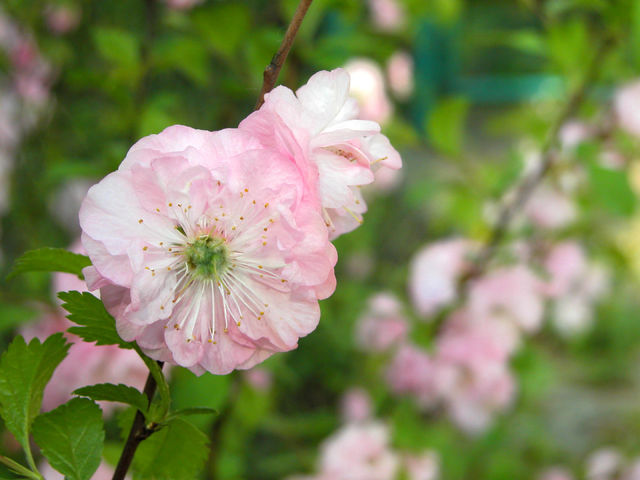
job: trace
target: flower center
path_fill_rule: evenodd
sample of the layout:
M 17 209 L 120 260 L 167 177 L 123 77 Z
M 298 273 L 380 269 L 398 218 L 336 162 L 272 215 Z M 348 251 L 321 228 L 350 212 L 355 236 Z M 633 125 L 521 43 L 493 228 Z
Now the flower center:
M 194 276 L 204 279 L 214 279 L 219 280 L 221 275 L 223 275 L 230 263 L 228 250 L 224 240 L 218 237 L 212 237 L 209 235 L 202 235 L 193 242 L 187 245 L 184 252 L 188 269 Z

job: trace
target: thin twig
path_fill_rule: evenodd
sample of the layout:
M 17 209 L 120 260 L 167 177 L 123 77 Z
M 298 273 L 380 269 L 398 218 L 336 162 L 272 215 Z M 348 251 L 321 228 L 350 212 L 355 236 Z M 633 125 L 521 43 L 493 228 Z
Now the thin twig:
M 263 84 L 255 109 L 259 109 L 264 102 L 264 96 L 273 89 L 277 80 L 280 71 L 284 63 L 291 48 L 299 28 L 313 0 L 301 0 L 288 27 L 279 49 L 273 57 L 270 63 L 265 69 L 263 73 Z
M 541 149 L 541 160 L 537 168 L 524 178 L 517 188 L 512 201 L 505 203 L 499 213 L 496 223 L 491 232 L 487 241 L 478 254 L 472 267 L 462 281 L 460 287 L 464 287 L 468 282 L 482 274 L 505 236 L 514 217 L 526 204 L 535 190 L 540 184 L 552 167 L 556 156 L 556 150 L 559 143 L 559 134 L 562 127 L 568 120 L 576 114 L 583 102 L 589 88 L 597 75 L 603 59 L 612 42 L 608 39 L 602 42 L 591 63 L 580 85 L 573 94 L 563 110 L 552 126 Z
M 152 434 L 154 430 L 147 428 L 144 415 L 140 410 L 137 410 L 131 429 L 115 471 L 111 480 L 124 480 L 132 461 L 138 445 Z M 144 388 L 143 393 L 147 396 L 150 405 L 157 387 L 157 384 L 151 372 L 149 372 Z M 158 365 L 162 368 L 164 362 L 157 361 Z

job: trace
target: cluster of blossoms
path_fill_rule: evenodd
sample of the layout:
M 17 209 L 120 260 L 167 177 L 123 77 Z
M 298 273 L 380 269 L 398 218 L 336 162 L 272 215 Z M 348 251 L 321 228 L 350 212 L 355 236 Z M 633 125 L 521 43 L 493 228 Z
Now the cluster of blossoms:
M 338 256 L 330 240 L 359 226 L 367 207 L 359 188 L 373 181 L 375 169 L 401 167 L 401 159 L 375 122 L 359 120 L 356 101 L 349 96 L 349 74 L 342 69 L 318 73 L 296 92 L 279 86 L 266 96 L 264 105 L 242 122 L 238 128 L 212 132 L 177 125 L 135 143 L 118 169 L 90 189 L 80 209 L 82 243 L 93 263 L 84 272 L 89 288 L 99 290 L 107 310 L 115 317 L 119 333 L 127 341 L 135 340 L 150 357 L 184 366 L 197 373 L 207 371 L 218 374 L 251 367 L 276 352 L 296 349 L 298 338 L 312 332 L 319 320 L 318 300 L 328 297 L 335 288 L 334 266 Z
M 409 323 L 403 314 L 400 302 L 387 293 L 374 296 L 356 326 L 356 342 L 362 350 L 373 352 L 390 352 L 391 358 L 386 377 L 393 393 L 412 396 L 423 409 L 442 407 L 459 427 L 468 432 L 479 432 L 487 427 L 496 413 L 509 407 L 516 391 L 516 384 L 509 365 L 524 336 L 537 332 L 542 325 L 546 311 L 559 334 L 570 336 L 583 331 L 592 323 L 594 305 L 608 291 L 608 275 L 602 266 L 588 260 L 584 248 L 576 241 L 515 243 L 508 254 L 512 263 L 493 267 L 489 271 L 467 283 L 464 298 L 459 299 L 459 283 L 472 266 L 472 261 L 481 246 L 468 239 L 454 238 L 429 244 L 417 253 L 410 265 L 409 292 L 415 311 L 426 320 L 449 308 L 442 327 L 429 350 L 414 344 L 409 339 Z M 528 217 L 529 222 L 535 224 L 539 217 Z
M 396 451 L 391 447 L 389 427 L 371 416 L 371 402 L 366 392 L 360 389 L 353 389 L 345 394 L 343 405 L 345 424 L 321 444 L 317 472 L 310 476 L 291 476 L 289 480 L 395 480 L 402 478 L 409 480 L 437 480 L 439 471 L 439 462 L 437 454 L 430 450 L 417 453 Z
M 610 447 L 606 447 L 593 452 L 587 459 L 584 466 L 584 478 L 587 480 L 640 480 L 640 457 L 629 460 L 616 449 Z M 575 476 L 566 469 L 561 467 L 551 467 L 538 475 L 537 480 L 574 480 Z
M 87 385 L 101 383 L 125 383 L 139 388 L 143 386 L 148 372 L 147 367 L 134 350 L 121 349 L 113 345 L 101 346 L 81 341 L 74 335 L 65 332 L 66 339 L 72 343 L 67 356 L 56 369 L 51 380 L 45 389 L 42 406 L 44 411 L 52 410 L 72 398 L 71 393 L 76 389 Z M 58 332 L 64 332 L 73 324 L 66 319 L 64 310 L 60 307 L 46 314 L 39 321 L 26 325 L 20 332 L 27 342 L 36 337 L 43 341 L 49 336 Z M 54 292 L 74 290 L 82 292 L 87 291 L 86 283 L 73 274 L 59 273 L 54 275 L 53 284 Z M 105 415 L 109 415 L 116 404 L 109 402 L 100 402 L 101 407 Z M 80 253 L 79 245 L 74 245 L 73 250 Z
M 6 57 L 8 64 L 7 75 L 0 74 L 0 214 L 4 213 L 8 207 L 9 195 L 9 180 L 16 153 L 23 138 L 37 123 L 49 98 L 49 89 L 53 77 L 51 66 L 41 55 L 33 38 L 0 9 L 0 57 Z

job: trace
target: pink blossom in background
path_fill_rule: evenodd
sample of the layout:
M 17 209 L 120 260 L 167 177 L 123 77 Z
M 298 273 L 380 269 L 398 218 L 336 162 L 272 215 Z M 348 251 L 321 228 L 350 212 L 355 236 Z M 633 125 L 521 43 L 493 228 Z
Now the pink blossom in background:
M 90 189 L 80 211 L 83 244 L 94 265 L 84 270 L 90 289 L 99 288 L 107 310 L 115 317 L 119 333 L 127 341 L 135 340 L 150 357 L 184 366 L 199 374 L 206 371 L 218 374 L 251 367 L 275 353 L 296 348 L 298 339 L 314 330 L 320 317 L 318 300 L 331 294 L 336 286 L 333 268 L 338 256 L 328 240 L 327 229 L 296 165 L 277 151 L 266 149 L 246 131 L 232 129 L 210 132 L 177 125 L 139 140 L 130 150 L 118 170 Z
M 469 291 L 469 314 L 474 317 L 484 318 L 493 317 L 503 318 L 512 322 L 524 331 L 529 332 L 537 330 L 541 325 L 544 311 L 543 292 L 543 282 L 530 270 L 523 265 L 517 265 L 496 270 L 474 281 L 471 285 Z
M 427 352 L 413 345 L 407 344 L 400 347 L 392 359 L 386 373 L 387 382 L 392 392 L 403 395 L 408 394 L 414 396 L 422 407 L 432 407 L 437 401 L 441 390 L 442 372 L 437 364 Z
M 593 315 L 593 304 L 608 291 L 608 276 L 605 270 L 600 265 L 588 263 L 583 248 L 574 241 L 565 241 L 553 247 L 545 259 L 545 267 L 549 275 L 549 279 L 545 288 L 546 294 L 553 299 L 552 310 L 552 319 L 556 328 L 561 334 L 570 336 L 585 330 L 592 323 Z
M 536 480 L 574 480 L 573 475 L 567 470 L 563 468 L 559 467 L 552 467 L 539 474 L 536 478 Z
M 78 7 L 74 5 L 60 4 L 50 4 L 45 7 L 44 13 L 47 26 L 51 32 L 58 35 L 62 35 L 68 33 L 76 28 L 80 21 L 81 13 Z
M 558 229 L 566 226 L 573 222 L 576 217 L 576 209 L 574 203 L 567 195 L 553 187 L 545 184 L 536 189 L 524 208 L 524 214 L 535 226 L 547 229 Z
M 37 467 L 45 480 L 64 480 L 65 476 L 56 471 L 49 463 L 45 461 Z M 103 461 L 91 478 L 93 480 L 111 480 L 115 471 L 114 468 L 107 464 Z M 131 480 L 131 475 L 126 475 L 125 480 Z
M 590 455 L 587 459 L 585 467 L 587 480 L 612 480 L 617 478 L 623 467 L 625 460 L 619 451 L 614 448 L 601 448 Z
M 372 21 L 375 26 L 381 30 L 386 31 L 395 31 L 401 29 L 406 22 L 406 15 L 404 9 L 398 0 L 368 0 Z
M 640 136 L 640 81 L 636 80 L 620 88 L 617 92 L 614 99 L 614 109 L 617 121 L 620 127 L 631 135 Z
M 241 123 L 240 128 L 258 137 L 264 147 L 276 150 L 296 164 L 301 171 L 310 196 L 319 198 L 324 218 L 332 239 L 356 228 L 363 222 L 362 216 L 367 207 L 359 188 L 374 181 L 374 172 L 383 168 L 397 169 L 401 167 L 401 158 L 385 136 L 379 133 L 381 128 L 376 122 L 359 119 L 357 101 L 349 96 L 350 80 L 349 74 L 343 69 L 337 69 L 330 72 L 322 71 L 312 76 L 307 83 L 295 92 L 283 86 L 279 86 L 266 95 L 264 105 Z
M 341 399 L 340 406 L 341 416 L 344 422 L 348 423 L 353 422 L 362 422 L 371 418 L 372 414 L 372 406 L 371 399 L 367 391 L 361 388 L 354 387 L 345 392 Z
M 454 300 L 457 293 L 457 283 L 464 271 L 468 266 L 467 258 L 473 248 L 471 242 L 463 239 L 451 239 L 430 244 L 422 248 L 412 259 L 409 268 L 409 292 L 416 311 L 425 317 L 431 315 Z
M 175 10 L 188 10 L 199 4 L 203 3 L 204 0 L 165 0 L 168 7 Z
M 367 310 L 358 320 L 356 327 L 356 343 L 362 350 L 379 352 L 384 351 L 403 342 L 406 338 L 408 330 L 408 323 L 402 312 L 402 306 L 395 296 L 386 292 L 377 294 L 369 299 Z
M 394 480 L 399 466 L 398 456 L 389 448 L 390 437 L 388 429 L 384 424 L 376 422 L 347 424 L 335 433 L 322 444 L 321 449 L 319 467 L 319 478 L 330 480 Z
M 385 89 L 385 82 L 382 70 L 374 61 L 364 58 L 354 58 L 344 65 L 344 68 L 350 76 L 350 81 L 349 94 L 353 96 L 358 102 L 360 115 L 361 119 L 371 120 L 380 124 L 386 123 L 392 114 L 393 108 L 391 103 L 387 96 Z
M 486 320 L 482 322 L 470 321 L 463 312 L 458 312 L 446 325 L 446 329 L 437 340 L 436 355 L 435 360 L 440 378 L 438 392 L 453 421 L 461 428 L 470 433 L 478 433 L 487 428 L 495 414 L 509 407 L 513 399 L 515 391 L 515 383 L 508 367 L 509 356 L 514 350 L 514 339 L 504 327 L 509 325 L 503 322 Z
M 405 51 L 397 51 L 388 60 L 386 70 L 390 88 L 394 95 L 401 100 L 405 100 L 410 97 L 414 89 L 414 63 L 413 59 L 409 53 Z
M 594 134 L 593 129 L 588 125 L 583 122 L 572 120 L 563 125 L 559 133 L 560 142 L 563 147 L 567 149 L 575 148 L 585 141 L 592 137 Z
M 414 454 L 405 454 L 402 458 L 402 463 L 407 473 L 408 480 L 437 480 L 439 477 L 439 457 L 437 452 L 429 450 L 418 455 Z
M 266 392 L 270 390 L 273 382 L 273 377 L 272 373 L 268 370 L 264 368 L 258 367 L 254 367 L 244 372 L 244 376 L 248 384 L 252 386 L 255 389 L 262 392 Z
M 640 480 L 640 458 L 636 458 L 630 462 L 625 469 L 623 474 L 621 480 Z
M 562 296 L 568 292 L 583 276 L 587 268 L 586 255 L 581 245 L 574 241 L 565 241 L 554 246 L 545 259 L 545 266 L 549 276 L 549 280 L 545 288 L 546 294 L 552 297 Z

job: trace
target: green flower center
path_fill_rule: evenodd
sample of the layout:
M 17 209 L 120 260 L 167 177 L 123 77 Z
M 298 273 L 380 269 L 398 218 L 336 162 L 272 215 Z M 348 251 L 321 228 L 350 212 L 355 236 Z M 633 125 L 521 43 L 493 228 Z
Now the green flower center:
M 221 275 L 225 272 L 230 262 L 228 249 L 223 239 L 207 235 L 203 235 L 187 246 L 184 252 L 189 270 L 193 275 L 202 278 L 219 280 Z

